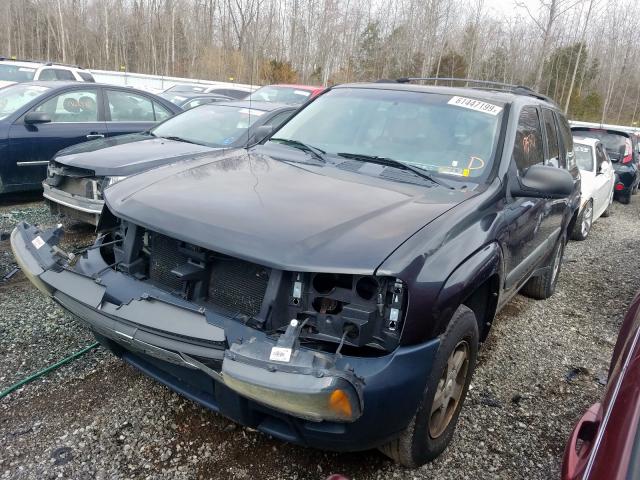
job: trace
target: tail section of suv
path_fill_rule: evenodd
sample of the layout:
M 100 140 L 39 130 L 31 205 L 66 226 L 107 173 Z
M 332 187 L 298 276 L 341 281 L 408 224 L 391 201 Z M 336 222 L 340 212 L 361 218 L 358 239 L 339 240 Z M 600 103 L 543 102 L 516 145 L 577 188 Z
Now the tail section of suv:
M 339 85 L 315 97 L 266 140 L 255 146 L 168 165 L 127 178 L 107 189 L 95 247 L 72 257 L 55 248 L 60 230 L 41 231 L 23 222 L 12 232 L 12 248 L 25 273 L 37 287 L 84 321 L 103 345 L 125 361 L 186 396 L 234 420 L 284 440 L 324 449 L 347 451 L 377 447 L 402 465 L 417 466 L 438 456 L 450 442 L 475 366 L 479 344 L 487 337 L 495 313 L 520 291 L 541 300 L 553 295 L 559 276 L 565 244 L 580 192 L 569 125 L 556 105 L 525 89 L 502 91 L 393 83 Z
M 604 129 L 578 126 L 573 126 L 572 131 L 576 134 L 600 140 L 605 146 L 609 157 L 613 164 L 616 175 L 615 186 L 614 184 L 615 198 L 624 204 L 630 203 L 632 195 L 638 191 L 640 180 L 640 152 L 638 149 L 638 137 L 635 135 L 626 131 L 608 128 Z
M 50 62 L 42 62 L 27 60 L 16 60 L 0 57 L 0 88 L 16 83 L 35 81 L 73 81 L 96 82 L 90 72 L 78 66 L 62 64 Z

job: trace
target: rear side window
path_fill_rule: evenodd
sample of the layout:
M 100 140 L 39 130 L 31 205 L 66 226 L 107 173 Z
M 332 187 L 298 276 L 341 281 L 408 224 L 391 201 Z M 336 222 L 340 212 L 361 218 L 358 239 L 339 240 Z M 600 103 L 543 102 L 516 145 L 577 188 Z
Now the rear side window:
M 95 83 L 95 79 L 94 78 L 90 73 L 84 72 L 78 72 L 78 74 L 83 80 L 87 82 L 91 82 Z
M 155 121 L 162 121 L 172 116 L 172 112 L 171 112 L 166 108 L 159 103 L 154 101 L 153 103 L 155 116 Z
M 52 81 L 57 80 L 56 74 L 55 73 L 53 69 L 49 68 L 47 69 L 43 69 L 40 73 L 38 77 L 38 80 L 48 81 Z
M 559 130 L 561 142 L 561 150 L 565 157 L 566 164 L 566 168 L 570 170 L 576 167 L 576 161 L 574 151 L 573 137 L 571 129 L 566 118 L 562 115 L 556 115 L 557 122 Z
M 516 135 L 516 140 L 514 148 L 514 157 L 516 165 L 520 174 L 524 173 L 530 166 L 544 163 L 543 144 L 542 129 L 540 120 L 537 109 L 533 106 L 523 107 L 519 118 Z
M 111 90 L 106 90 L 109 112 L 110 110 L 111 121 L 150 122 L 154 122 L 155 118 L 153 105 L 151 100 L 143 96 L 130 92 Z
M 76 79 L 71 71 L 62 69 L 54 69 L 55 75 L 57 80 L 70 81 L 75 81 Z
M 547 149 L 546 164 L 557 167 L 565 167 L 564 163 L 561 159 L 560 154 L 558 138 L 558 134 L 554 117 L 553 111 L 545 108 L 542 109 L 547 141 Z

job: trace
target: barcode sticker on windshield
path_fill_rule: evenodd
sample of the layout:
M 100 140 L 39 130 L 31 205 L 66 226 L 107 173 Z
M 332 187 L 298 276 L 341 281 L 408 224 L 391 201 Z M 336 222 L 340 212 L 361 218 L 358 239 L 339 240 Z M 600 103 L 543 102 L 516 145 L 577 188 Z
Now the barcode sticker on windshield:
M 32 240 L 32 244 L 34 245 L 36 249 L 40 249 L 45 243 L 43 239 L 39 236 L 37 236 Z
M 272 347 L 269 359 L 272 361 L 289 362 L 291 355 L 292 351 L 290 348 L 276 347 Z
M 493 104 L 470 98 L 455 96 L 448 101 L 448 105 L 449 104 L 485 113 L 495 116 L 499 114 L 503 108 Z

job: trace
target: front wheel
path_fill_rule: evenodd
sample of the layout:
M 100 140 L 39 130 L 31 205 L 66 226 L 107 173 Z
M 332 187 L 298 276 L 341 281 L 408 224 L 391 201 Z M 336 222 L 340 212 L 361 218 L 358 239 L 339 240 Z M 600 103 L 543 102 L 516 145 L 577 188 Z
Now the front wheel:
M 452 438 L 460 411 L 468 389 L 476 363 L 479 339 L 478 326 L 474 312 L 462 304 L 454 314 L 441 340 L 422 399 L 415 414 L 406 429 L 394 440 L 380 447 L 381 451 L 396 462 L 407 467 L 414 468 L 434 459 L 445 450 Z
M 543 274 L 529 279 L 522 289 L 523 294 L 535 299 L 546 299 L 552 296 L 555 290 L 561 267 L 564 252 L 565 242 L 565 237 L 561 236 L 558 241 L 551 258 L 551 262 Z
M 593 219 L 593 204 L 591 200 L 589 200 L 578 217 L 577 221 L 576 221 L 571 234 L 571 239 L 575 240 L 582 241 L 586 239 L 590 231 L 592 225 Z
M 613 201 L 613 194 L 611 194 L 610 198 L 609 198 L 607 207 L 603 212 L 601 215 L 603 217 L 609 217 L 611 214 L 611 209 Z

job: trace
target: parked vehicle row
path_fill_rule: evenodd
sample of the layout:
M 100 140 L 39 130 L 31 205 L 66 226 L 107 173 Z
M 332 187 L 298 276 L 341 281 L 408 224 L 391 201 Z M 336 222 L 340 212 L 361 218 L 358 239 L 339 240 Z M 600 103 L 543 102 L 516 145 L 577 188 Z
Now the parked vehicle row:
M 594 128 L 577 126 L 572 128 L 574 133 L 586 137 L 595 138 L 601 141 L 604 145 L 609 158 L 613 163 L 616 178 L 615 181 L 615 197 L 622 203 L 627 204 L 631 202 L 631 196 L 636 194 L 638 190 L 640 181 L 640 146 L 637 136 L 629 132 L 621 130 Z

